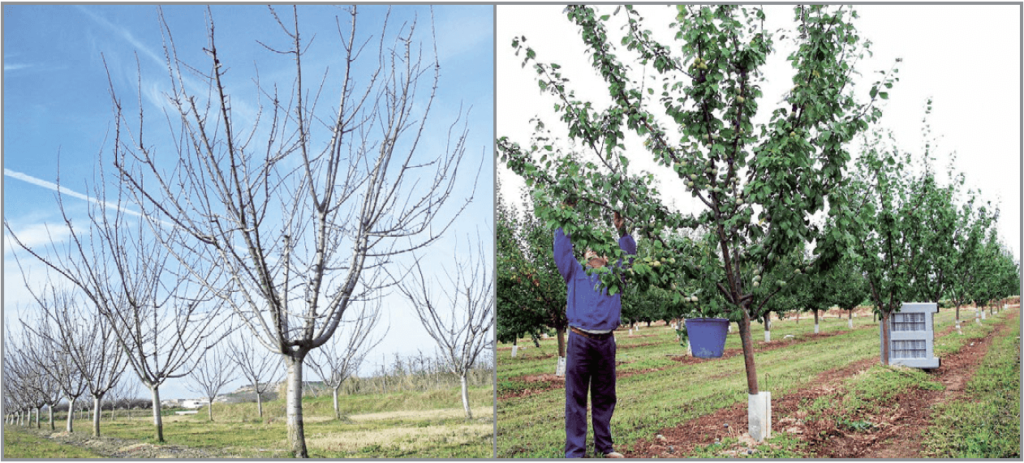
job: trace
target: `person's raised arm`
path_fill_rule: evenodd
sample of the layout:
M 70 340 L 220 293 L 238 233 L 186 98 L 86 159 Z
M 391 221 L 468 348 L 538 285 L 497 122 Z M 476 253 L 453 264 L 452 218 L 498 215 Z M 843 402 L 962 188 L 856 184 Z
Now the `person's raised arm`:
M 581 265 L 574 259 L 573 246 L 570 237 L 565 234 L 563 229 L 560 227 L 555 230 L 553 248 L 556 266 L 565 281 L 569 282 L 572 276 L 573 269 L 582 269 Z M 575 202 L 571 197 L 563 204 L 567 207 L 575 207 Z

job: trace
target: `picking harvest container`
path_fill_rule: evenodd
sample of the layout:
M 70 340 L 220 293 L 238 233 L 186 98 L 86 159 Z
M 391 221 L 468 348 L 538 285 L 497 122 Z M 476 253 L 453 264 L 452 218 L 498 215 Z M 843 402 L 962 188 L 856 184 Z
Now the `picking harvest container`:
M 706 358 L 717 358 L 722 356 L 724 351 L 724 347 L 729 326 L 729 320 L 724 318 L 695 318 L 691 319 L 684 319 L 693 357 Z

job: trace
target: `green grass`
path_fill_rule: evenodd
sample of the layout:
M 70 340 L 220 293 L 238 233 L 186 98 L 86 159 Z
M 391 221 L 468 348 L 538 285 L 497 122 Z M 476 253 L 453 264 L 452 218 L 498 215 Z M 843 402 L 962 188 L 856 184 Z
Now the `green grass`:
M 742 355 L 683 366 L 671 357 L 684 354 L 673 329 L 663 326 L 643 327 L 630 338 L 626 330 L 616 332 L 620 375 L 634 371 L 657 370 L 622 378 L 617 383 L 617 407 L 612 423 L 613 437 L 619 450 L 626 450 L 639 439 L 649 439 L 661 430 L 746 400 L 746 380 Z M 513 359 L 507 347 L 498 351 L 499 402 L 498 407 L 498 458 L 561 458 L 564 446 L 564 388 L 501 400 L 502 394 L 531 388 L 523 376 L 554 372 L 557 345 L 553 338 L 541 342 L 540 349 L 532 346 Z M 760 389 L 770 391 L 777 397 L 812 385 L 817 375 L 833 368 L 840 368 L 861 360 L 878 356 L 878 325 L 869 317 L 854 317 L 854 330 L 849 330 L 845 317 L 821 318 L 820 331 L 824 334 L 843 332 L 829 337 L 815 337 L 813 319 L 805 317 L 798 323 L 793 319 L 772 322 L 772 341 L 782 341 L 789 334 L 804 342 L 755 355 Z M 907 387 L 936 388 L 938 384 L 927 380 L 926 374 L 903 369 L 884 369 L 878 378 L 865 376 L 866 383 L 848 385 L 856 391 L 848 405 L 853 409 L 881 400 Z M 947 310 L 935 315 L 936 331 L 940 332 L 953 325 L 953 311 Z M 975 336 L 975 330 L 989 330 L 997 320 L 991 317 L 981 326 L 964 327 L 964 336 L 953 334 L 938 339 Z M 740 348 L 736 325 L 727 339 L 726 350 Z M 774 451 L 780 455 L 799 454 L 801 448 L 782 445 Z M 755 323 L 752 328 L 755 345 L 763 340 L 763 328 Z M 865 428 L 871 424 L 851 416 L 847 426 Z M 695 456 L 719 455 L 724 448 L 695 451 Z M 957 350 L 966 340 L 947 341 L 945 349 Z M 751 457 L 774 458 L 754 452 Z M 790 436 L 772 438 L 784 443 Z
M 925 445 L 929 457 L 948 458 L 1021 458 L 1020 348 L 1020 325 L 1014 322 L 1009 334 L 994 341 L 985 358 L 966 388 L 964 399 L 938 406 L 933 414 L 933 425 L 927 430 Z
M 85 449 L 70 445 L 59 444 L 25 431 L 15 426 L 5 426 L 3 434 L 3 458 L 23 458 L 27 459 L 52 458 L 68 459 L 93 458 L 103 458 L 102 456 Z

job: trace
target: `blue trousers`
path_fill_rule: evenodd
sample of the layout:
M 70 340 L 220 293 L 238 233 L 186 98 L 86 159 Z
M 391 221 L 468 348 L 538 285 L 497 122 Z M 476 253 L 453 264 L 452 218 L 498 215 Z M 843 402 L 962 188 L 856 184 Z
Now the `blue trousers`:
M 585 453 L 587 429 L 587 394 L 589 388 L 592 404 L 592 417 L 596 451 L 602 454 L 613 452 L 613 446 L 610 425 L 616 402 L 616 385 L 615 362 L 616 346 L 613 336 L 600 340 L 584 337 L 570 330 L 567 351 L 565 389 L 566 396 L 565 415 L 566 442 L 565 447 L 565 458 L 583 457 Z

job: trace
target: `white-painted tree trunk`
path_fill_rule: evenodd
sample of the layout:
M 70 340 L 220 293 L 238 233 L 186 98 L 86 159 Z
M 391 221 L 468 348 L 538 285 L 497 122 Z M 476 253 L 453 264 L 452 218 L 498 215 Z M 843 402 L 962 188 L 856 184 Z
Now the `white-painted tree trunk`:
M 35 410 L 35 424 L 37 429 L 41 429 L 40 417 L 41 411 L 40 407 L 36 407 Z
M 209 402 L 208 405 L 208 417 L 210 422 L 214 421 L 213 417 L 213 413 L 212 410 L 215 397 L 208 397 Z
M 518 346 L 519 345 L 513 345 L 512 348 L 512 352 L 511 357 L 514 358 L 517 356 Z
M 74 416 L 73 412 L 76 399 L 72 399 L 68 398 L 69 404 L 67 419 L 66 422 L 66 432 L 71 433 L 73 432 L 73 426 Z
M 764 338 L 766 343 L 771 341 L 771 326 L 770 315 L 767 317 L 765 317 L 765 321 L 764 325 L 765 329 L 764 332 Z
M 49 404 L 48 407 L 48 413 L 51 432 L 55 430 L 54 415 L 54 405 L 56 404 Z
M 555 375 L 560 377 L 565 375 L 566 367 L 566 357 L 558 357 L 556 366 L 556 370 Z
M 262 399 L 261 394 L 257 391 L 257 397 L 258 415 L 261 419 L 263 415 L 262 404 Z M 257 385 L 256 390 L 258 391 L 259 390 L 258 386 L 258 382 Z
M 335 420 L 341 420 L 341 416 L 340 411 L 338 395 L 339 395 L 339 390 L 341 386 L 340 382 L 337 387 L 333 388 L 333 404 L 335 416 Z
M 152 408 L 155 430 L 155 436 L 158 442 L 164 442 L 162 425 L 161 406 L 159 392 L 159 386 L 156 385 L 151 386 Z
M 304 356 L 298 358 L 292 357 L 285 357 L 288 365 L 287 376 L 286 401 L 286 417 L 289 441 L 295 458 L 308 458 L 304 435 L 304 426 L 302 410 L 303 368 Z
M 819 334 L 819 324 L 816 323 L 814 326 L 814 334 Z
M 93 404 L 94 408 L 93 413 L 93 434 L 96 438 L 100 436 L 100 420 L 102 411 L 101 406 L 101 397 L 95 396 L 93 398 Z
M 467 420 L 472 419 L 472 415 L 468 395 L 468 390 L 467 377 L 464 372 L 460 377 L 461 390 L 461 394 L 463 406 L 466 414 Z

